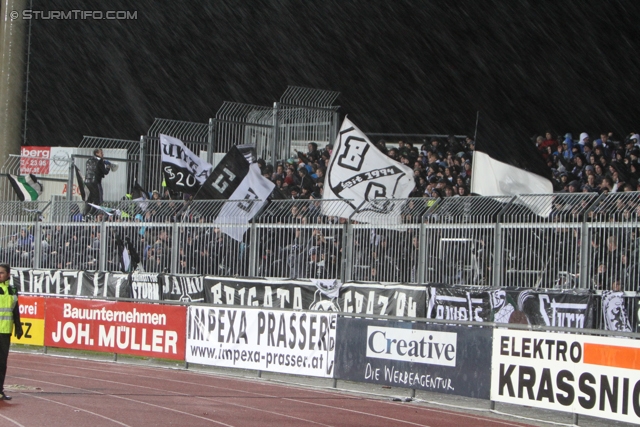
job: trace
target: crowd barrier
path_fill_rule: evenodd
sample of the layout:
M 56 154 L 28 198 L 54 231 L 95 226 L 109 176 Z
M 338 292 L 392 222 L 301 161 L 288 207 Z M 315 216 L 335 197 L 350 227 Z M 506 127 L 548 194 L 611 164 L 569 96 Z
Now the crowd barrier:
M 116 274 L 121 268 L 118 238 L 129 239 L 140 256 L 142 269 L 149 273 L 189 274 L 234 277 L 266 277 L 280 279 L 318 279 L 407 284 L 440 283 L 465 286 L 592 290 L 600 297 L 606 292 L 623 292 L 625 309 L 631 324 L 635 324 L 638 310 L 636 293 L 640 287 L 640 192 L 601 194 L 588 193 L 509 197 L 453 197 L 442 199 L 409 199 L 388 201 L 381 207 L 379 202 L 367 202 L 356 208 L 359 221 L 353 220 L 351 204 L 344 200 L 273 200 L 249 223 L 238 223 L 234 216 L 221 217 L 221 212 L 239 201 L 149 201 L 143 202 L 123 201 L 110 204 L 103 216 L 88 222 L 81 215 L 82 203 L 56 201 L 48 205 L 33 203 L 4 203 L 0 205 L 0 260 L 18 268 L 105 271 Z
M 168 359 L 203 365 L 328 378 L 435 392 L 560 411 L 640 424 L 640 342 L 629 338 L 599 336 L 603 333 L 583 328 L 560 334 L 555 327 L 541 327 L 531 331 L 531 326 L 429 319 L 279 308 L 253 305 L 235 306 L 180 302 L 138 302 L 46 295 L 22 295 L 20 299 L 24 336 L 19 340 L 12 336 L 13 343 Z

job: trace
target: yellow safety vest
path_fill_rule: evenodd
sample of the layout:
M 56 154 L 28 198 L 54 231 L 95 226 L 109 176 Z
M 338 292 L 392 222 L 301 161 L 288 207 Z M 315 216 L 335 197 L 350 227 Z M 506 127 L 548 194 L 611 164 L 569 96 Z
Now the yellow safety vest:
M 13 325 L 13 310 L 17 302 L 18 298 L 12 288 L 10 292 L 9 280 L 0 284 L 0 334 L 11 334 Z

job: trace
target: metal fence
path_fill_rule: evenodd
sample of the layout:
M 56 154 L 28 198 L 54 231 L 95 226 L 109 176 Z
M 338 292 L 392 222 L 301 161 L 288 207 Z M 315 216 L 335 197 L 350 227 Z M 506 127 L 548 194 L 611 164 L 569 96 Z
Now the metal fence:
M 236 201 L 122 201 L 105 203 L 106 211 L 93 222 L 83 222 L 83 202 L 7 202 L 0 204 L 0 219 L 5 224 L 0 231 L 0 258 L 20 267 L 50 268 L 61 264 L 50 260 L 53 247 L 65 247 L 54 255 L 64 258 L 64 266 L 111 270 L 115 265 L 111 236 L 124 235 L 137 244 L 145 270 L 159 272 L 213 274 L 225 276 L 264 276 L 282 278 L 322 278 L 412 283 L 442 283 L 483 286 L 516 286 L 538 288 L 617 290 L 635 293 L 640 287 L 640 238 L 639 234 L 640 192 L 605 194 L 561 194 L 519 197 L 455 197 L 438 200 L 428 198 L 396 200 L 395 216 L 380 214 L 366 202 L 354 214 L 349 202 L 338 200 L 282 200 L 270 202 L 249 224 L 237 221 L 243 215 Z
M 161 157 L 159 147 L 159 135 L 164 134 L 181 139 L 194 153 L 213 165 L 234 145 L 256 144 L 257 156 L 274 165 L 295 155 L 295 150 L 306 152 L 308 144 L 314 142 L 321 148 L 334 141 L 338 127 L 338 106 L 332 105 L 340 92 L 289 86 L 278 101 L 271 106 L 262 106 L 225 102 L 214 117 L 206 123 L 201 123 L 163 119 L 156 119 L 140 140 L 127 140 L 85 136 L 78 147 L 50 147 L 65 154 L 64 158 L 51 158 L 13 155 L 0 168 L 0 176 L 25 174 L 30 163 L 46 165 L 46 173 L 34 172 L 40 181 L 45 181 L 46 199 L 63 197 L 67 194 L 65 184 L 72 182 L 73 178 L 68 162 L 73 161 L 84 174 L 86 160 L 94 148 L 103 148 L 106 158 L 121 165 L 117 178 L 112 175 L 106 178 L 119 184 L 105 186 L 104 200 L 118 200 L 133 188 L 135 181 L 148 190 L 162 190 Z M 0 200 L 18 200 L 8 180 L 4 179 L 0 183 Z M 48 188 L 46 181 L 58 181 L 60 185 Z
M 129 239 L 141 258 L 141 266 L 145 271 L 181 274 L 207 274 L 232 277 L 313 278 L 417 284 L 436 283 L 476 286 L 509 286 L 550 289 L 579 289 L 623 291 L 631 323 L 636 325 L 637 293 L 640 288 L 640 192 L 607 194 L 562 194 L 513 197 L 456 197 L 441 199 L 424 198 L 393 200 L 392 215 L 383 214 L 375 202 L 364 203 L 354 212 L 350 200 L 281 200 L 269 202 L 251 221 L 244 221 L 243 201 L 191 201 L 163 200 L 106 202 L 102 212 L 88 223 L 82 216 L 84 202 L 55 200 L 51 202 L 0 202 L 0 260 L 19 268 L 121 271 L 117 239 Z

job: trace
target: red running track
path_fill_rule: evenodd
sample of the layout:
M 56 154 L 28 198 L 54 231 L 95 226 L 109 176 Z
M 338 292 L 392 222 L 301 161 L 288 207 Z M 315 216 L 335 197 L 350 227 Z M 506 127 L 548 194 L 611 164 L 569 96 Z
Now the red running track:
M 464 425 L 475 426 L 526 426 L 520 423 L 494 419 L 433 408 L 414 403 L 393 402 L 388 399 L 364 397 L 349 393 L 292 386 L 256 379 L 232 378 L 203 372 L 59 357 L 37 354 L 11 352 L 5 388 L 13 397 L 13 401 L 0 401 L 0 426 L 45 426 L 49 427 L 88 426 L 92 427 L 113 426 L 149 427 L 154 426 L 219 426 L 236 427 L 259 426 L 364 426 L 376 427 L 405 426 L 451 427 Z

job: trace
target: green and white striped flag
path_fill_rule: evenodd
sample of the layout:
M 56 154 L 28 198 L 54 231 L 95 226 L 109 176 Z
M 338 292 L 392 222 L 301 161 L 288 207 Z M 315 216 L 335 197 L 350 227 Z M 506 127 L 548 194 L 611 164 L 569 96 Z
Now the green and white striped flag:
M 8 178 L 14 190 L 21 201 L 32 201 L 37 200 L 43 189 L 42 185 L 33 174 L 31 174 L 24 176 L 8 175 Z

